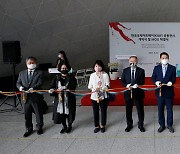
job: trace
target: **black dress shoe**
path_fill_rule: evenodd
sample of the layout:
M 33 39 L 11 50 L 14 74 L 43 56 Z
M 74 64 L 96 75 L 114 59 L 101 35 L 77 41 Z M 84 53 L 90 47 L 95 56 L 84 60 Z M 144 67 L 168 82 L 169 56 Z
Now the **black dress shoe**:
M 125 130 L 125 132 L 130 132 L 130 130 L 134 127 L 132 126 L 127 126 Z
M 160 126 L 158 129 L 159 134 L 160 133 L 164 131 L 165 130 L 165 126 Z
M 70 127 L 66 127 L 68 128 L 64 131 L 67 133 L 70 133 L 72 129 L 71 125 Z
M 105 131 L 105 127 L 103 127 L 101 128 L 100 129 L 103 134 Z
M 171 126 L 166 127 L 169 129 L 169 132 L 174 133 L 174 128 Z
M 138 128 L 139 128 L 141 132 L 145 132 L 145 128 L 142 126 L 138 126 Z
M 37 130 L 37 134 L 39 135 L 43 134 L 43 132 L 42 128 L 41 128 Z
M 100 128 L 99 127 L 94 129 L 94 133 L 96 133 L 100 131 Z
M 60 132 L 60 134 L 66 133 L 65 132 L 67 128 L 68 127 L 63 127 Z
M 23 136 L 26 137 L 30 136 L 33 132 L 33 129 L 30 129 L 26 131 Z

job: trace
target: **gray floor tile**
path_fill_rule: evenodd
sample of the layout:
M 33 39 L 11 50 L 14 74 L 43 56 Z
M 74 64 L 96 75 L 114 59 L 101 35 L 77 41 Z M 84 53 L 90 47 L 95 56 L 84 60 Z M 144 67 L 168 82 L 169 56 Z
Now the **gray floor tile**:
M 99 154 L 117 154 L 121 153 L 130 154 L 138 153 L 149 154 L 162 154 L 170 153 L 172 154 L 179 153 L 180 137 L 180 106 L 174 106 L 174 123 L 175 133 L 170 133 L 167 129 L 161 133 L 156 132 L 159 127 L 157 113 L 157 106 L 145 106 L 145 120 L 144 122 L 146 130 L 144 133 L 140 132 L 137 126 L 138 119 L 137 114 L 136 108 L 134 106 L 133 112 L 133 116 L 134 126 L 131 132 L 125 132 L 124 130 L 126 127 L 125 106 L 120 106 L 108 107 L 107 124 L 105 133 L 100 132 L 96 134 L 93 133 L 94 127 L 93 118 L 92 107 L 81 107 L 77 106 L 77 112 L 76 119 L 73 125 L 73 129 L 72 133 L 68 134 L 60 134 L 59 132 L 63 126 L 59 125 L 55 125 L 52 120 L 52 116 L 53 98 L 48 95 L 45 95 L 45 100 L 47 101 L 49 108 L 48 112 L 44 116 L 44 134 L 39 136 L 36 132 L 35 126 L 34 124 L 34 132 L 31 136 L 27 138 L 22 138 L 25 130 L 24 123 L 24 116 L 22 111 L 12 112 L 0 113 L 0 153 L 5 154 L 43 154 L 75 154 L 73 153 L 86 154 L 96 153 Z M 5 109 L 10 106 L 3 104 L 0 109 Z M 80 96 L 77 100 L 78 104 L 80 103 Z M 33 123 L 35 124 L 35 116 L 33 116 Z M 7 100 L 11 103 L 13 103 L 12 99 Z

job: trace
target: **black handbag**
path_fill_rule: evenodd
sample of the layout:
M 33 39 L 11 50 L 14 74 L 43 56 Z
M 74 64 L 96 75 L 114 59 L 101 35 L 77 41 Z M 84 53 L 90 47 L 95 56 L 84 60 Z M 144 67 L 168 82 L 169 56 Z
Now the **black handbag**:
M 108 102 L 114 102 L 115 100 L 115 96 L 116 98 L 115 94 L 113 94 L 107 93 L 107 96 Z

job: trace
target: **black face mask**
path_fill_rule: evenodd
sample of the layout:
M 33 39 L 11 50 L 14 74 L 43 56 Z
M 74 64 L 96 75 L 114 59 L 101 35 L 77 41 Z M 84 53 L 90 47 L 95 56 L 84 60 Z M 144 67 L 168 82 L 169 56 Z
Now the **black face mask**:
M 68 70 L 61 70 L 60 72 L 63 74 L 68 74 Z

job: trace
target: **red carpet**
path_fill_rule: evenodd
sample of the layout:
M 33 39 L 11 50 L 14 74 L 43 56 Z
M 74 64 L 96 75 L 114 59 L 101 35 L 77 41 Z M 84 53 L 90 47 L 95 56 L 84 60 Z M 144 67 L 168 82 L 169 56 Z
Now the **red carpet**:
M 156 102 L 155 91 L 153 91 L 147 92 L 146 90 L 145 94 L 144 105 L 149 106 L 158 104 Z M 122 93 L 116 95 L 116 98 L 114 102 L 110 102 L 109 105 L 112 106 L 121 106 L 125 105 L 124 97 Z M 175 88 L 175 93 L 174 104 L 176 105 L 180 105 L 180 89 Z M 81 105 L 84 106 L 90 106 L 91 104 L 90 95 L 88 96 L 86 96 L 81 99 Z M 120 80 L 111 80 L 111 86 L 112 90 L 114 88 L 121 88 L 123 87 Z M 150 77 L 147 77 L 145 81 L 145 85 L 153 85 L 152 81 Z M 176 83 L 176 84 L 180 85 L 180 78 L 178 77 L 177 76 Z

